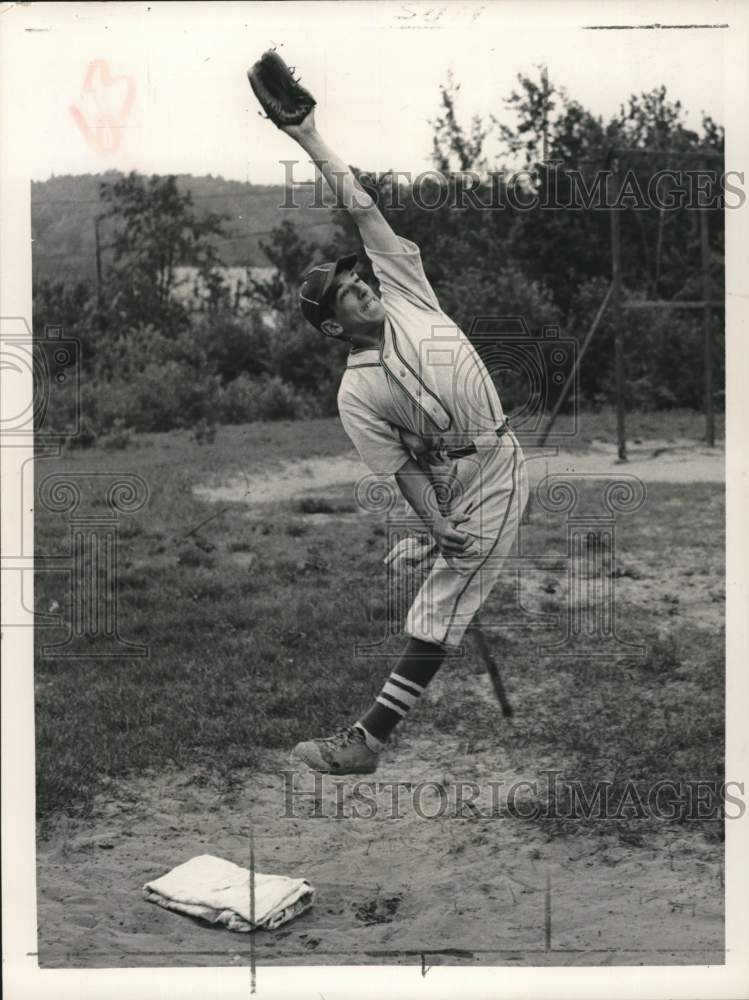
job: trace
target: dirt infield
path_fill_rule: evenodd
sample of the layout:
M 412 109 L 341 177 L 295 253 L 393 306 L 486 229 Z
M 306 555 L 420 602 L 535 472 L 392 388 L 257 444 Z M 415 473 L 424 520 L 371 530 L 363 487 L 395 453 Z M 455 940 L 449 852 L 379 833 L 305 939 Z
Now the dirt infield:
M 279 931 L 256 933 L 253 947 L 260 978 L 264 965 L 335 964 L 626 965 L 721 964 L 723 943 L 721 850 L 669 832 L 645 848 L 627 847 L 598 835 L 547 841 L 540 831 L 521 819 L 457 817 L 455 789 L 464 778 L 483 786 L 533 774 L 550 762 L 514 759 L 508 740 L 497 747 L 471 748 L 468 741 L 421 738 L 412 730 L 377 773 L 376 817 L 356 817 L 352 782 L 326 777 L 316 789 L 313 775 L 280 774 L 292 766 L 284 754 L 268 760 L 264 772 L 236 776 L 241 790 L 229 804 L 201 784 L 201 773 L 152 774 L 123 784 L 99 800 L 92 822 L 63 829 L 39 852 L 40 954 L 43 967 L 217 966 L 250 964 L 249 937 L 208 927 L 145 902 L 139 894 L 143 883 L 197 854 L 210 853 L 249 866 L 249 828 L 254 830 L 256 870 L 308 878 L 318 890 L 313 909 Z M 401 817 L 394 818 L 393 783 L 402 783 L 395 804 Z M 432 817 L 447 803 L 443 816 Z
M 615 446 L 601 442 L 585 452 L 566 452 L 555 448 L 525 449 L 531 483 L 538 483 L 545 475 L 571 473 L 594 476 L 624 474 L 638 477 L 644 481 L 680 483 L 725 481 L 725 457 L 722 448 L 709 448 L 684 439 L 675 441 L 655 440 L 642 441 L 628 446 L 628 461 L 619 463 Z M 196 489 L 197 495 L 216 501 L 243 501 L 253 505 L 283 502 L 323 490 L 338 489 L 352 484 L 369 472 L 354 451 L 343 455 L 296 460 L 251 477 L 247 475 L 233 477 L 218 484 L 208 484 Z

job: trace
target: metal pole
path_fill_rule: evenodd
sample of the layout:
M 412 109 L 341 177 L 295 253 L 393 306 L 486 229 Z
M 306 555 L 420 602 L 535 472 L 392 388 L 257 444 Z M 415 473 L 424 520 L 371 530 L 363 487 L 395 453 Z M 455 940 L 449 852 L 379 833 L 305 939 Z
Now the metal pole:
M 708 446 L 713 447 L 715 443 L 714 412 L 713 405 L 713 375 L 712 352 L 711 319 L 711 288 L 710 265 L 709 230 L 708 209 L 703 207 L 700 212 L 701 259 L 702 271 L 702 292 L 704 301 L 703 320 L 705 383 L 706 438 Z
M 612 315 L 614 326 L 616 408 L 617 426 L 618 457 L 622 461 L 627 461 L 626 445 L 624 386 L 624 351 L 622 321 L 621 253 L 619 209 L 615 208 L 615 201 L 618 190 L 618 160 L 613 160 L 611 173 L 607 179 L 609 194 L 608 202 L 611 222 L 612 270 Z

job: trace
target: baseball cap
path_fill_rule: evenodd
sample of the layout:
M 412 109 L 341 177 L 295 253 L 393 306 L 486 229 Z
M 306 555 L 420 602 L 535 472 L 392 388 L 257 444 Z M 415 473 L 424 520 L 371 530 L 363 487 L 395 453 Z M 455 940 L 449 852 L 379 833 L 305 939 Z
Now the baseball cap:
M 300 292 L 300 305 L 302 313 L 309 322 L 319 330 L 324 319 L 329 318 L 329 313 L 327 309 L 326 297 L 331 290 L 335 278 L 340 272 L 353 270 L 358 265 L 358 258 L 356 254 L 339 257 L 336 261 L 315 265 L 304 276 Z

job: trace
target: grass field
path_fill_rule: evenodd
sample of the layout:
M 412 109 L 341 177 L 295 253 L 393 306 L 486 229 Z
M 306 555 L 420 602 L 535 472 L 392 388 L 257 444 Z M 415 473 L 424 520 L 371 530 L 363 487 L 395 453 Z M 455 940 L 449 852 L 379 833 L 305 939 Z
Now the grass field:
M 342 454 L 351 448 L 336 419 L 220 428 L 214 443 L 198 446 L 188 433 L 145 436 L 125 451 L 80 450 L 37 463 L 37 484 L 50 472 L 138 472 L 149 483 L 150 501 L 139 513 L 121 518 L 118 585 L 120 632 L 125 639 L 150 646 L 150 657 L 140 660 L 91 660 L 36 657 L 37 809 L 43 830 L 61 814 L 86 817 L 103 782 L 160 769 L 203 767 L 221 792 L 230 795 L 238 770 L 255 767 L 266 749 L 291 747 L 297 740 L 334 729 L 366 707 L 390 667 L 386 660 L 354 658 L 351 646 L 381 637 L 387 616 L 382 564 L 385 530 L 378 518 L 311 518 L 321 501 L 290 501 L 249 512 L 243 502 L 218 505 L 195 498 L 191 487 L 243 471 L 249 482 L 288 459 Z M 630 588 L 618 594 L 617 612 L 622 638 L 648 646 L 647 657 L 637 663 L 539 660 L 532 637 L 520 627 L 496 644 L 505 679 L 518 711 L 511 731 L 516 754 L 572 761 L 575 777 L 584 781 L 722 780 L 724 651 L 720 626 L 702 627 L 679 608 L 688 588 L 703 587 L 706 599 L 720 603 L 724 549 L 723 489 L 720 484 L 677 485 L 654 483 L 643 511 L 623 521 L 618 537 L 619 570 Z M 478 662 L 473 656 L 447 665 L 450 699 L 427 699 L 408 724 L 423 733 L 456 733 L 467 742 L 491 740 L 503 726 L 495 706 L 472 690 Z M 705 426 L 699 413 L 629 414 L 628 425 L 632 438 L 702 438 Z M 67 544 L 67 517 L 36 507 L 36 555 L 64 555 Z M 565 553 L 564 519 L 534 514 L 527 547 L 532 554 Z M 34 605 L 41 613 L 68 604 L 65 574 L 37 573 Z M 612 440 L 615 416 L 609 412 L 585 415 L 579 441 Z M 643 599 L 633 581 L 658 580 L 660 571 L 671 573 L 672 586 Z M 712 838 L 722 837 L 722 824 L 711 819 L 688 825 Z M 561 611 L 560 593 L 537 594 L 540 611 Z M 620 834 L 636 843 L 645 828 L 621 820 Z M 61 630 L 38 629 L 37 645 L 61 639 Z M 494 611 L 512 596 L 500 585 L 490 599 Z M 546 822 L 549 834 L 565 832 L 564 821 Z M 331 499 L 339 511 L 348 509 L 342 494 Z

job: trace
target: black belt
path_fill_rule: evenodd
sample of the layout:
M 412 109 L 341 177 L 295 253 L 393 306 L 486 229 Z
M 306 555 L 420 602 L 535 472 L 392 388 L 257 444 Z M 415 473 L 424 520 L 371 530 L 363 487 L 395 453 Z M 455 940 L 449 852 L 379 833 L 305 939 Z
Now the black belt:
M 452 450 L 448 449 L 445 454 L 450 459 L 456 459 L 468 456 L 477 453 L 477 448 L 474 442 L 464 447 Z M 511 430 L 509 424 L 506 420 L 496 428 L 497 438 L 501 438 Z

